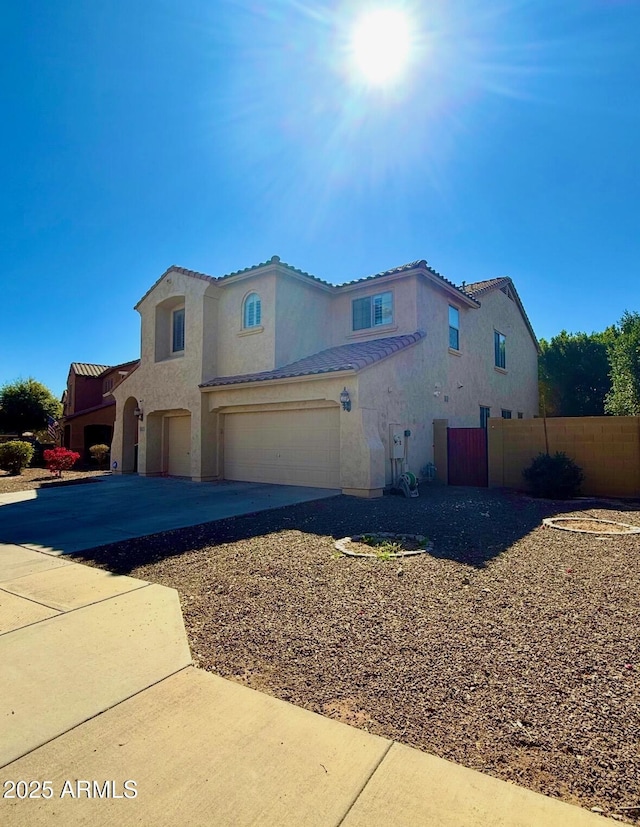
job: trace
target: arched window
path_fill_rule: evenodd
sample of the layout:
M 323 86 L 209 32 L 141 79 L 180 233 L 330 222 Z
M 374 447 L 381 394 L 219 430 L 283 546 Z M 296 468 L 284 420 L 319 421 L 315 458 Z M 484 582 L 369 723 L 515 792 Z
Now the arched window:
M 250 328 L 258 326 L 261 324 L 261 301 L 259 295 L 256 293 L 251 293 L 246 298 L 244 303 L 243 324 L 243 328 Z

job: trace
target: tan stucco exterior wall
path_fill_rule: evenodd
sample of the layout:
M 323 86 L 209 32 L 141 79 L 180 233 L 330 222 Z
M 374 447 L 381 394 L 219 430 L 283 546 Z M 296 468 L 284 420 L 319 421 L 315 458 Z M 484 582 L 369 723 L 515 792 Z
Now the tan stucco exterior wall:
M 277 282 L 276 303 L 275 367 L 281 367 L 330 347 L 333 343 L 331 337 L 331 320 L 333 316 L 333 298 L 331 293 L 320 286 L 308 284 L 291 275 L 279 274 Z
M 216 341 L 218 352 L 217 376 L 235 375 L 272 370 L 275 366 L 276 310 L 276 288 L 277 280 L 275 268 L 271 265 L 263 273 L 228 281 L 221 290 L 218 312 L 218 323 Z M 261 298 L 261 326 L 243 330 L 243 301 L 249 294 L 256 292 Z
M 470 308 L 423 282 L 418 290 L 419 325 L 427 334 L 425 379 L 427 381 L 433 418 L 447 418 L 451 427 L 476 427 L 480 425 L 480 406 L 490 407 L 492 416 L 500 416 L 503 408 L 511 411 L 515 419 L 520 411 L 526 419 L 538 415 L 537 349 L 517 305 L 498 289 L 482 296 L 480 309 Z M 448 311 L 449 305 L 457 307 L 459 311 L 460 350 L 457 354 L 449 349 L 449 332 Z M 506 371 L 496 370 L 494 363 L 494 329 L 506 335 Z
M 415 332 L 418 328 L 416 306 L 417 276 L 403 275 L 402 277 L 392 276 L 343 289 L 333 296 L 331 315 L 332 345 L 340 345 L 370 339 Z M 354 332 L 352 328 L 352 302 L 357 299 L 380 294 L 380 293 L 391 292 L 393 296 L 393 320 L 391 324 L 378 326 Z
M 585 476 L 582 488 L 583 495 L 640 497 L 640 417 L 561 417 L 525 421 L 496 419 L 489 422 L 488 445 L 489 467 L 489 486 L 497 487 L 525 488 L 522 472 L 537 454 L 548 451 L 552 454 L 558 451 L 565 453 L 582 468 Z
M 202 381 L 203 365 L 213 366 L 218 355 L 211 351 L 211 328 L 217 326 L 218 288 L 205 280 L 192 278 L 177 271 L 171 271 L 138 306 L 141 317 L 141 364 L 112 392 L 116 402 L 116 419 L 112 449 L 112 461 L 117 463 L 116 472 L 123 472 L 123 458 L 126 464 L 124 413 L 127 400 L 134 399 L 145 415 L 138 427 L 138 471 L 141 475 L 166 473 L 166 429 L 162 419 L 179 411 L 191 414 L 191 471 L 193 479 L 210 479 L 213 475 L 211 470 L 212 458 L 201 450 L 201 434 L 210 428 L 207 411 L 203 417 L 201 394 L 198 385 Z M 156 309 L 165 302 L 175 302 L 184 297 L 185 315 L 185 348 L 183 353 L 156 362 Z M 208 350 L 204 353 L 205 342 Z

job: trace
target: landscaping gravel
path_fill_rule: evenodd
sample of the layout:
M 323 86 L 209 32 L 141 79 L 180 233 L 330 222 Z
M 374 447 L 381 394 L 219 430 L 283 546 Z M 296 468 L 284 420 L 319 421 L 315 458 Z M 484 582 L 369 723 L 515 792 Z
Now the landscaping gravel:
M 631 822 L 640 812 L 622 808 L 640 804 L 640 537 L 575 534 L 540 526 L 543 518 L 563 513 L 640 524 L 640 504 L 584 500 L 565 503 L 533 500 L 517 493 L 484 489 L 423 487 L 418 500 L 389 496 L 374 501 L 337 497 L 125 542 L 84 553 L 83 561 L 178 589 L 194 660 L 201 667 L 306 708 L 557 798 Z M 433 553 L 398 560 L 355 559 L 338 555 L 333 544 L 337 538 L 375 531 L 424 534 L 435 543 Z
M 93 481 L 94 477 L 99 477 L 111 472 L 97 471 L 64 471 L 62 477 L 58 478 L 46 469 L 40 468 L 27 468 L 19 475 L 10 475 L 6 472 L 0 470 L 0 494 L 36 489 L 44 487 L 74 484 L 81 482 Z

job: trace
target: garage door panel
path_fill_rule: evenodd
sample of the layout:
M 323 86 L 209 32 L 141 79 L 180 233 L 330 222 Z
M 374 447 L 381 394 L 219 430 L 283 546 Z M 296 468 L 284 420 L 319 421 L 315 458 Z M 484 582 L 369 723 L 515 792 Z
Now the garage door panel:
M 167 471 L 170 476 L 191 476 L 191 416 L 186 416 L 167 417 L 167 431 L 168 445 L 167 458 L 168 464 Z
M 340 486 L 339 429 L 339 415 L 337 409 L 314 409 L 228 414 L 225 418 L 225 478 L 235 480 L 334 488 Z

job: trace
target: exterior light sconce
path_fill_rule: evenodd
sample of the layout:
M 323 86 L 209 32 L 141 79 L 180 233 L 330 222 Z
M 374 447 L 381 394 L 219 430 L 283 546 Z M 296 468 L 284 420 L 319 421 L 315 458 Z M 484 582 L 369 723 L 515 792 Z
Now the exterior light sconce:
M 340 395 L 340 401 L 343 410 L 348 412 L 351 411 L 351 401 L 349 393 L 345 387 Z
M 144 417 L 144 414 L 142 408 L 138 406 L 134 410 L 134 415 L 139 419 L 137 420 L 142 421 Z

